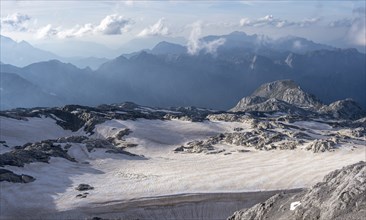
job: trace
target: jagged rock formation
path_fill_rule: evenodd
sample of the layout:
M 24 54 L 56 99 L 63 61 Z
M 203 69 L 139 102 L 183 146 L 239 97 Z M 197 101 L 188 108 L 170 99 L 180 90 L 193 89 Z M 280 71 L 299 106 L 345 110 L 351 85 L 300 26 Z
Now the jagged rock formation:
M 308 219 L 315 219 L 324 220 L 333 219 L 337 220 L 352 219 L 363 219 L 366 215 L 366 162 L 361 162 L 351 165 L 342 168 L 334 171 L 325 176 L 322 182 L 316 184 L 311 188 L 303 192 L 293 196 L 284 193 L 275 195 L 263 203 L 258 204 L 246 210 L 241 210 L 234 213 L 228 220 L 243 220 L 266 219 L 270 220 L 285 219 L 303 220 Z

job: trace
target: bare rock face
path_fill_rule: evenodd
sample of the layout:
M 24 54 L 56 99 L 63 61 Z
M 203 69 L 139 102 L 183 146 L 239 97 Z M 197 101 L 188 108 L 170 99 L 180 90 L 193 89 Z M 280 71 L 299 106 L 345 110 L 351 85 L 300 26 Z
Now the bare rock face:
M 362 161 L 355 164 L 347 166 L 341 169 L 333 171 L 324 177 L 323 182 L 318 183 L 311 188 L 304 192 L 301 192 L 295 195 L 287 195 L 283 193 L 275 195 L 263 203 L 258 204 L 246 210 L 241 210 L 236 212 L 227 219 L 232 220 L 245 220 L 266 219 L 270 220 L 281 219 L 287 219 L 300 220 L 313 219 L 326 220 L 331 219 L 335 220 L 354 219 L 363 219 L 366 215 L 366 162 Z

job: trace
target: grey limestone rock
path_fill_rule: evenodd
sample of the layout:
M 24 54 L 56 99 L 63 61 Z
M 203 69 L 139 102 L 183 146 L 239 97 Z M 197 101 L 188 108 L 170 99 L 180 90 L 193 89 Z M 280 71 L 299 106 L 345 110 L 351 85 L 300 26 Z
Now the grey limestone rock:
M 241 210 L 234 213 L 228 220 L 249 220 L 264 219 L 271 220 L 284 219 L 303 220 L 312 219 L 327 220 L 332 219 L 336 220 L 355 219 L 364 219 L 366 212 L 366 162 L 362 161 L 355 164 L 344 167 L 341 169 L 333 171 L 324 177 L 323 181 L 316 184 L 306 191 L 300 192 L 295 195 L 277 194 L 266 201 L 256 205 L 246 210 Z M 298 207 L 290 209 L 290 207 L 296 203 Z

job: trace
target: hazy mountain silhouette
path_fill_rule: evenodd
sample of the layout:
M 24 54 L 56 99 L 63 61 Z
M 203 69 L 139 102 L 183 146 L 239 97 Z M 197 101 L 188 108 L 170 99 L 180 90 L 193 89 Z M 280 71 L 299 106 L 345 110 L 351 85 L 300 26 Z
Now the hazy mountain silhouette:
M 165 107 L 170 106 L 195 106 L 226 110 L 232 107 L 243 97 L 250 95 L 256 88 L 264 83 L 282 79 L 290 79 L 295 81 L 306 91 L 316 96 L 325 103 L 330 103 L 342 99 L 351 98 L 366 108 L 366 94 L 364 90 L 366 82 L 365 54 L 360 53 L 354 49 L 336 49 L 301 38 L 290 37 L 275 41 L 266 39 L 257 35 L 250 35 L 240 32 L 235 32 L 228 35 L 220 36 L 208 36 L 200 40 L 209 42 L 220 37 L 226 38 L 225 43 L 215 52 L 200 51 L 197 55 L 189 55 L 182 45 L 165 42 L 158 43 L 153 49 L 130 54 L 128 58 L 120 56 L 101 65 L 98 70 L 80 69 L 73 65 L 60 62 L 55 60 L 31 64 L 23 68 L 2 64 L 1 72 L 15 73 L 37 86 L 50 93 L 55 94 L 67 104 L 71 103 L 89 105 L 95 105 L 105 103 L 132 101 L 144 105 Z M 301 41 L 300 45 L 304 45 L 302 53 L 296 53 L 289 48 L 296 41 Z
M 23 78 L 13 73 L 8 73 L 0 72 L 0 99 L 1 97 L 0 108 L 3 109 L 9 109 L 19 107 L 36 107 L 49 106 L 62 105 L 63 103 L 60 97 L 50 94 Z
M 65 62 L 69 62 L 81 68 L 89 67 L 93 69 L 97 69 L 103 62 L 109 61 L 105 58 L 89 57 L 63 57 L 55 54 L 48 51 L 42 50 L 35 47 L 25 41 L 17 42 L 7 37 L 0 35 L 1 49 L 1 61 L 2 63 L 14 65 L 19 67 L 23 67 L 36 62 L 47 61 L 55 59 Z

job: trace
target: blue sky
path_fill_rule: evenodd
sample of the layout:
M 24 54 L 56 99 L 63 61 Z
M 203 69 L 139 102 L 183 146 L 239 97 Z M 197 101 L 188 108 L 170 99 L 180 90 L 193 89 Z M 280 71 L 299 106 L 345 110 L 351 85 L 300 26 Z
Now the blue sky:
M 289 35 L 294 35 L 308 38 L 317 42 L 326 43 L 341 47 L 365 47 L 365 1 L 359 1 L 205 1 L 25 1 L 1 0 L 1 34 L 19 41 L 23 39 L 36 45 L 49 44 L 59 44 L 69 41 L 85 41 L 98 43 L 113 48 L 125 45 L 132 41 L 145 42 L 144 47 L 164 39 L 184 43 L 189 37 L 194 23 L 199 22 L 202 36 L 212 34 L 216 35 L 225 34 L 235 31 L 243 31 L 249 34 L 264 34 L 274 38 Z

